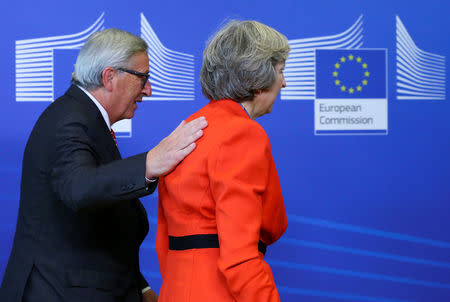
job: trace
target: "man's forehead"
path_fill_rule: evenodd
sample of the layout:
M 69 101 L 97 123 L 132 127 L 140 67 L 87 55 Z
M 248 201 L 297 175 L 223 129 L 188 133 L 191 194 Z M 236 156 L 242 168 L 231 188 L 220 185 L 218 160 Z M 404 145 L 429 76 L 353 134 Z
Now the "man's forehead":
M 129 62 L 133 68 L 134 68 L 138 71 L 145 72 L 143 73 L 148 72 L 149 68 L 149 60 L 147 52 L 141 52 L 137 53 L 130 58 Z

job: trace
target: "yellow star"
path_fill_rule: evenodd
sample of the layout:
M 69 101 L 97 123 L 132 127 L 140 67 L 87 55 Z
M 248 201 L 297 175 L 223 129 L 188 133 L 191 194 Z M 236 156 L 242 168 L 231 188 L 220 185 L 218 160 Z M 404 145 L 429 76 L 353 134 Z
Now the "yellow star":
M 346 59 L 345 57 L 341 57 L 340 61 L 343 63 L 347 60 Z
M 362 87 L 361 86 L 357 86 L 357 91 L 362 91 Z
M 340 67 L 340 65 L 341 64 L 337 63 L 334 65 L 336 69 L 339 69 Z
M 365 63 L 363 63 L 362 66 L 362 68 L 366 69 L 367 68 L 367 64 Z
M 333 77 L 337 77 L 338 76 L 338 72 L 336 71 L 333 72 Z
M 341 86 L 341 91 L 346 91 L 346 87 L 345 86 Z
M 354 88 L 350 88 L 349 91 L 350 94 L 353 94 L 354 92 Z
M 367 80 L 363 80 L 362 83 L 363 85 L 367 85 L 368 81 L 367 83 Z
M 339 86 L 340 84 L 340 80 L 335 80 L 335 85 Z
M 370 74 L 367 70 L 364 74 L 365 77 L 369 77 Z
M 362 60 L 362 58 L 358 56 L 356 59 L 356 60 L 359 64 Z
M 353 60 L 354 58 L 354 57 L 351 53 L 348 57 L 349 60 Z

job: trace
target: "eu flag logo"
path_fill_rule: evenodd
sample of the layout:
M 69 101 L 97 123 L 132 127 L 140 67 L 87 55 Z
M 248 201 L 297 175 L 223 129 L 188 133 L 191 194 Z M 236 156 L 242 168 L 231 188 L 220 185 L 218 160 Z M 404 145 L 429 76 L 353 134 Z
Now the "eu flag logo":
M 315 123 L 315 135 L 347 135 L 356 134 L 360 135 L 375 134 L 387 134 L 387 62 L 386 49 L 316 49 L 316 72 Z
M 386 98 L 386 55 L 384 50 L 358 49 L 350 49 L 346 50 L 338 49 L 318 49 L 316 52 L 316 98 L 322 99 L 341 98 L 349 99 L 354 98 L 364 99 L 371 98 Z

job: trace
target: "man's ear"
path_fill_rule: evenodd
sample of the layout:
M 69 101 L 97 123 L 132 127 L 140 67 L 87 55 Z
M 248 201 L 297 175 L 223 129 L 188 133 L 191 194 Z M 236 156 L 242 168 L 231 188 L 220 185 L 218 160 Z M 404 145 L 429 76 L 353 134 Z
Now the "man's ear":
M 103 85 L 107 91 L 112 91 L 113 87 L 113 82 L 115 78 L 116 76 L 117 78 L 117 72 L 114 68 L 110 67 L 106 67 L 102 72 L 102 79 Z

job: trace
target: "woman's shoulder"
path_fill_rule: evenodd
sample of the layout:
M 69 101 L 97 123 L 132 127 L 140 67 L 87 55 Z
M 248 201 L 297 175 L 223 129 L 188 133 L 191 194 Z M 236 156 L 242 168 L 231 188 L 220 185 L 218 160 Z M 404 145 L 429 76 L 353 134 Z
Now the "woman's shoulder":
M 216 106 L 213 104 L 209 103 L 187 118 L 186 121 L 188 122 L 202 116 L 206 118 L 208 125 L 204 130 L 205 135 L 209 140 L 222 142 L 229 139 L 233 140 L 237 139 L 254 140 L 269 142 L 269 139 L 263 127 L 257 122 L 249 118 L 245 110 L 241 113 L 236 114 L 236 110 L 227 110 L 226 106 Z
M 263 128 L 260 124 L 255 121 L 248 118 L 242 117 L 232 117 L 224 120 L 223 124 L 217 126 L 215 135 L 219 137 L 218 141 L 221 146 L 225 145 L 234 146 L 240 146 L 243 148 L 254 148 L 258 146 L 270 146 L 270 142 L 268 136 Z

